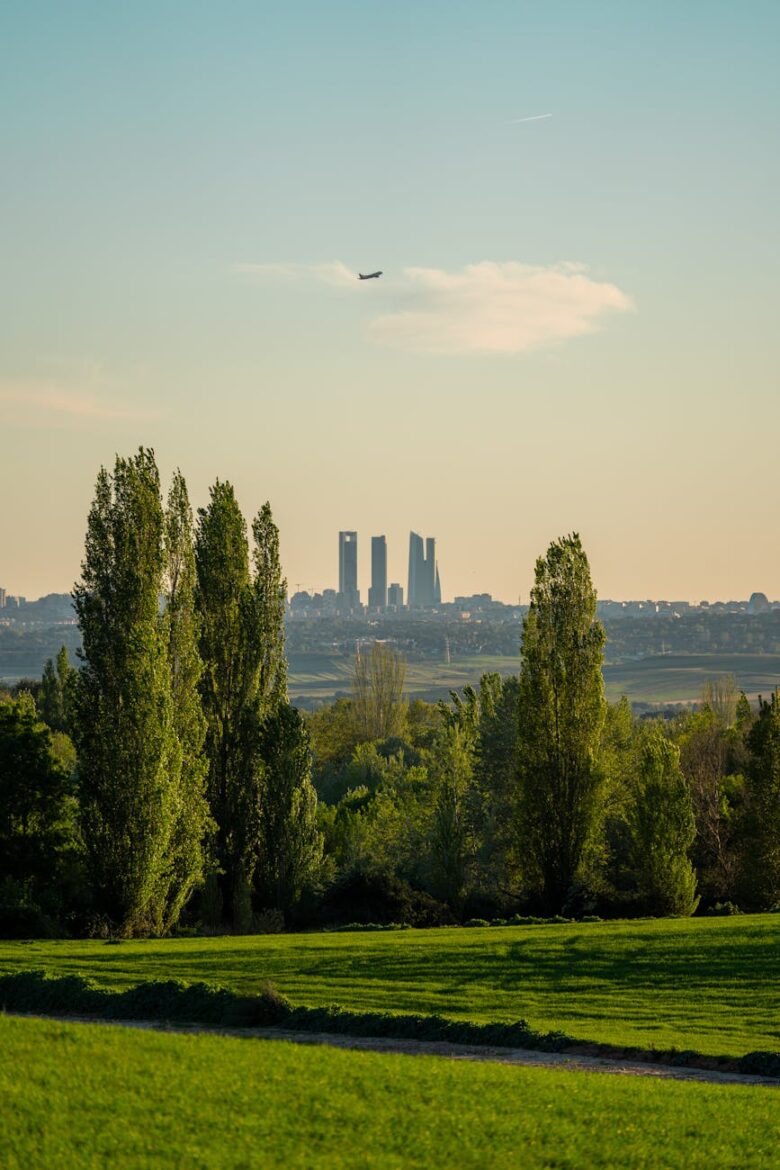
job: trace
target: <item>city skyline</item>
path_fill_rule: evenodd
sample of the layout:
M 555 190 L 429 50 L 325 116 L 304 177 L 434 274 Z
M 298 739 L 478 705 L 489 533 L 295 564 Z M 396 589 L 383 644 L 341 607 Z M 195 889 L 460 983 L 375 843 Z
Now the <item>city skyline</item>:
M 362 607 L 364 595 L 369 610 L 382 610 L 389 604 L 395 607 L 403 605 L 403 587 L 400 582 L 390 582 L 388 576 L 388 548 L 386 535 L 372 535 L 370 539 L 370 584 L 365 594 L 360 588 L 360 550 L 359 535 L 356 530 L 340 530 L 338 536 L 338 588 L 336 592 L 340 603 L 346 610 Z M 410 529 L 405 603 L 411 609 L 430 608 L 442 601 L 439 567 L 436 555 L 436 539 L 431 537 L 424 539 Z M 388 591 L 392 591 L 393 600 L 389 602 Z
M 248 517 L 270 499 L 290 583 L 332 578 L 332 532 L 348 523 L 387 536 L 389 581 L 406 582 L 407 517 L 441 542 L 447 596 L 485 590 L 508 601 L 529 597 L 535 560 L 562 534 L 579 531 L 601 597 L 736 597 L 780 582 L 780 543 L 763 515 L 774 494 L 780 348 L 774 317 L 780 238 L 777 226 L 780 4 L 671 4 L 522 5 L 496 0 L 487 21 L 481 7 L 423 5 L 241 6 L 229 21 L 214 9 L 140 6 L 65 7 L 46 0 L 4 13 L 3 266 L 0 299 L 0 574 L 12 591 L 32 596 L 70 588 L 79 575 L 86 519 L 99 467 L 144 445 L 154 447 L 165 485 L 180 466 L 195 506 L 204 506 L 214 479 L 230 480 Z M 360 282 L 356 273 L 382 269 L 382 279 Z

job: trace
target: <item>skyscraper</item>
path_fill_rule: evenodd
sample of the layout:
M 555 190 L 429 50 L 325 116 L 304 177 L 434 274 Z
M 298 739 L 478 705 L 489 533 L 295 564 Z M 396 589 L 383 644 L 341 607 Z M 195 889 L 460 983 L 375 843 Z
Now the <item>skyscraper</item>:
M 370 609 L 384 609 L 387 605 L 387 552 L 386 537 L 382 535 L 371 537 L 371 586 L 369 590 L 368 604 Z
M 388 590 L 388 607 L 399 611 L 403 606 L 404 602 L 404 595 L 403 587 L 398 583 L 390 583 Z
M 425 567 L 425 560 L 423 538 L 414 532 L 410 532 L 407 601 L 409 609 L 414 608 L 421 604 L 419 599 L 422 593 Z
M 351 531 L 339 531 L 339 597 L 342 605 L 351 608 L 360 605 L 360 597 L 357 584 L 357 532 Z
M 429 537 L 424 541 L 417 533 L 411 532 L 409 550 L 409 569 L 407 601 L 409 608 L 420 608 L 429 607 L 439 603 L 441 599 L 441 591 L 436 558 L 436 545 L 435 538 Z

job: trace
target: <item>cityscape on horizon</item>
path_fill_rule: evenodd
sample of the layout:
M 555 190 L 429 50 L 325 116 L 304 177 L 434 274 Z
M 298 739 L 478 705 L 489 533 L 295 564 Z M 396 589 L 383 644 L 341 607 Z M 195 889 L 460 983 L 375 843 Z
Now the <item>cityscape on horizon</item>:
M 413 610 L 431 608 L 442 603 L 441 583 L 436 555 L 436 538 L 430 537 L 424 538 L 411 530 L 409 541 L 409 552 L 406 597 L 406 609 Z M 353 530 L 341 530 L 339 534 L 338 557 L 338 591 L 324 590 L 321 596 L 325 604 L 343 615 L 363 610 L 358 583 L 358 533 Z M 398 582 L 388 583 L 387 560 L 387 540 L 385 535 L 371 536 L 371 584 L 369 588 L 367 608 L 370 612 L 397 611 L 404 608 L 404 587 Z M 310 593 L 298 591 L 290 600 L 310 598 Z
M 510 612 L 520 615 L 527 610 L 527 603 L 502 601 L 486 591 L 457 595 L 449 602 L 443 598 L 435 537 L 423 537 L 411 529 L 409 535 L 406 585 L 388 580 L 388 538 L 383 534 L 370 536 L 370 580 L 366 603 L 362 601 L 359 583 L 359 539 L 357 530 L 340 530 L 338 534 L 338 588 L 302 588 L 299 582 L 288 588 L 287 618 L 303 620 L 321 617 L 354 617 L 415 612 L 456 611 L 462 615 Z M 635 598 L 631 599 L 600 598 L 597 604 L 598 616 L 603 619 L 623 616 L 642 617 L 666 614 L 676 616 L 699 612 L 762 614 L 780 608 L 780 600 L 771 600 L 764 591 L 752 591 L 750 597 L 708 600 Z M 0 624 L 7 624 L 20 609 L 30 612 L 30 607 L 42 607 L 44 611 L 70 601 L 70 593 L 51 592 L 31 601 L 0 586 Z

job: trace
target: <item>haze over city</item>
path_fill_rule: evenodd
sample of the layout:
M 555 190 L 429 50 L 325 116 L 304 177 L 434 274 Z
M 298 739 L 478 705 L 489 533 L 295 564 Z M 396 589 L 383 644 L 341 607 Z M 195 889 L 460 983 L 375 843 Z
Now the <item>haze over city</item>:
M 776 328 L 778 71 L 773 67 L 780 13 L 775 3 L 690 5 L 497 4 L 485 8 L 439 4 L 236 6 L 227 21 L 214 10 L 151 6 L 15 5 L 3 16 L 4 125 L 2 352 L 0 371 L 0 543 L 3 585 L 28 597 L 69 589 L 78 575 L 87 512 L 98 466 L 142 444 L 154 446 L 165 478 L 180 464 L 197 506 L 217 476 L 232 480 L 247 514 L 270 498 L 279 526 L 289 588 L 336 586 L 335 532 L 387 533 L 390 581 L 405 582 L 409 528 L 437 535 L 446 596 L 485 590 L 506 601 L 527 600 L 535 558 L 562 532 L 580 531 L 601 597 L 725 598 L 778 593 L 780 542 L 770 538 L 778 417 Z M 358 283 L 357 273 L 382 269 L 382 279 Z

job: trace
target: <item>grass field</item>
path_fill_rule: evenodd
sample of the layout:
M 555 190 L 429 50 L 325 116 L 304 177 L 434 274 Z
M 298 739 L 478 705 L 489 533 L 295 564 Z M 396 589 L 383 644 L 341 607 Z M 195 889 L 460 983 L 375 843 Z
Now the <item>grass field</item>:
M 522 1167 L 526 1170 L 623 1170 L 640 1167 L 644 1170 L 770 1170 L 780 1164 L 780 1097 L 774 1088 L 708 1085 L 451 1061 L 440 1058 L 347 1052 L 264 1041 L 152 1033 L 98 1026 L 0 1018 L 0 1164 L 4 1170 L 98 1170 L 255 1170 L 262 1167 Z
M 706 680 L 725 673 L 734 674 L 739 687 L 752 697 L 760 693 L 767 695 L 780 683 L 780 655 L 738 654 L 656 656 L 603 668 L 608 699 L 615 700 L 625 694 L 633 702 L 656 703 L 694 701 L 700 697 L 703 684 Z M 504 675 L 518 672 L 520 656 L 475 656 L 456 659 L 451 662 L 409 662 L 407 668 L 406 690 L 410 696 L 432 699 L 446 697 L 450 690 L 477 683 L 482 673 L 494 671 Z M 353 664 L 352 657 L 321 654 L 294 654 L 290 654 L 290 689 L 293 700 L 331 700 L 336 693 L 350 693 Z
M 499 928 L 450 928 L 380 933 L 333 933 L 123 942 L 116 946 L 97 941 L 0 942 L 0 971 L 43 969 L 55 974 L 82 973 L 109 987 L 126 987 L 144 979 L 176 978 L 189 982 L 203 980 L 244 992 L 256 992 L 269 979 L 296 1004 L 311 1006 L 337 1004 L 355 1010 L 433 1013 L 481 1022 L 526 1019 L 537 1031 L 561 1030 L 578 1039 L 644 1047 L 694 1049 L 713 1055 L 739 1056 L 757 1049 L 780 1051 L 780 914 L 716 919 L 663 920 Z

